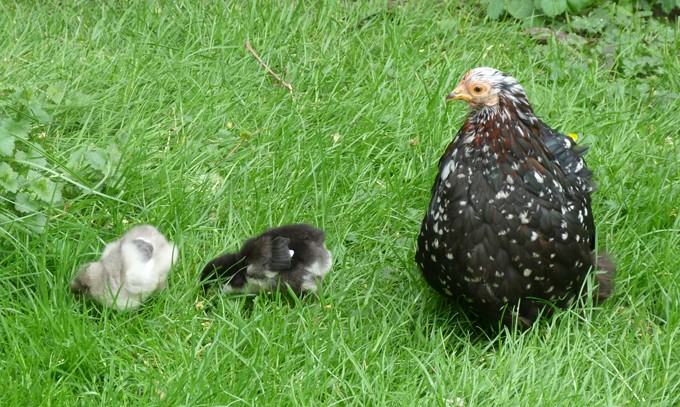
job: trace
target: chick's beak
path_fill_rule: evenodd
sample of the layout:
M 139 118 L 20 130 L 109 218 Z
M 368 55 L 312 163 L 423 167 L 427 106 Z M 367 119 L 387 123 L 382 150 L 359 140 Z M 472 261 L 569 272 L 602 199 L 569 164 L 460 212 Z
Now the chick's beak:
M 464 88 L 463 83 L 460 83 L 452 92 L 447 95 L 445 101 L 447 102 L 457 100 L 463 100 L 469 103 L 471 99 L 470 95 L 465 92 Z

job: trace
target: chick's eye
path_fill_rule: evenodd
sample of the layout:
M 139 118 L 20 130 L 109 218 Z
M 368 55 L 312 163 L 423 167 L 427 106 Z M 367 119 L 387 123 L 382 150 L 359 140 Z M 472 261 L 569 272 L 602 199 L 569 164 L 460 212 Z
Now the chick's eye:
M 484 90 L 482 86 L 477 85 L 473 87 L 473 93 L 477 94 L 481 94 L 483 91 Z

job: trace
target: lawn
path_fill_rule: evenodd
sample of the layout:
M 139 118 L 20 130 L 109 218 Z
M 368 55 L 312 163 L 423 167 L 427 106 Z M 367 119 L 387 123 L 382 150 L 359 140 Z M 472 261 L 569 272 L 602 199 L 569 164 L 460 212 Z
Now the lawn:
M 490 20 L 476 7 L 436 1 L 413 1 L 387 10 L 384 2 L 249 2 L 245 1 L 107 2 L 46 0 L 0 3 L 0 86 L 26 89 L 36 121 L 31 136 L 15 147 L 43 152 L 39 160 L 0 157 L 17 171 L 30 169 L 62 187 L 60 203 L 39 210 L 46 222 L 42 231 L 23 225 L 41 217 L 15 211 L 15 193 L 2 197 L 0 232 L 0 404 L 9 406 L 68 405 L 218 405 L 569 406 L 680 405 L 680 269 L 680 82 L 678 22 L 650 26 L 643 17 L 628 15 L 608 48 L 599 42 L 537 41 L 517 20 Z M 429 199 L 437 161 L 465 118 L 465 103 L 445 104 L 443 99 L 468 69 L 484 65 L 500 68 L 518 78 L 538 114 L 553 127 L 578 134 L 590 148 L 587 158 L 600 187 L 593 200 L 600 248 L 611 253 L 618 265 L 615 296 L 601 306 L 561 312 L 526 332 L 485 333 L 426 285 L 413 261 L 416 236 Z M 297 299 L 284 295 L 204 297 L 197 278 L 206 261 L 270 226 L 308 222 L 324 229 L 335 263 L 317 297 Z M 107 243 L 141 222 L 153 224 L 180 246 L 180 260 L 170 275 L 169 287 L 137 311 L 120 313 L 74 299 L 67 287 L 79 264 L 95 259 Z M 290 92 L 266 72 L 244 45 L 245 40 L 294 91 Z

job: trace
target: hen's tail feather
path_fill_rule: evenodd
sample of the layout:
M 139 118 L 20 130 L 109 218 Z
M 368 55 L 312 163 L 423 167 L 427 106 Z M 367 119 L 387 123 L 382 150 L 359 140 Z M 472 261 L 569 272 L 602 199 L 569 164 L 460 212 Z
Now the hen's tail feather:
M 616 272 L 616 268 L 614 263 L 608 254 L 604 252 L 596 253 L 591 251 L 591 255 L 596 266 L 596 281 L 598 284 L 598 288 L 594 295 L 595 302 L 601 302 L 609 298 L 613 294 L 614 286 L 614 279 Z

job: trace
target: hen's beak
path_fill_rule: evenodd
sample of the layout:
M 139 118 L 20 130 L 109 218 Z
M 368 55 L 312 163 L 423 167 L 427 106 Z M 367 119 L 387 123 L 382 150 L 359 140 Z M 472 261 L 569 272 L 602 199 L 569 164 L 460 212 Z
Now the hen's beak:
M 463 100 L 467 102 L 471 102 L 471 97 L 465 92 L 462 84 L 459 84 L 452 92 L 447 95 L 445 101 L 447 102 L 457 100 Z

